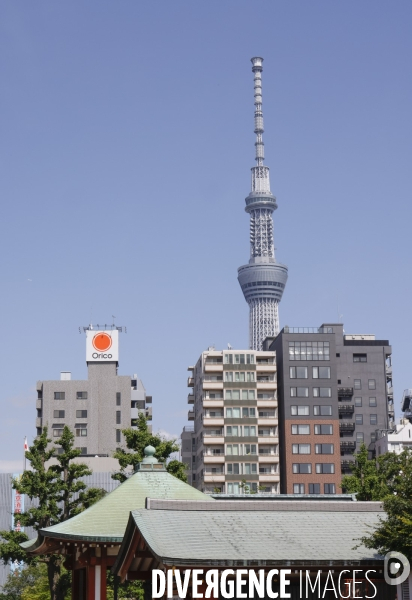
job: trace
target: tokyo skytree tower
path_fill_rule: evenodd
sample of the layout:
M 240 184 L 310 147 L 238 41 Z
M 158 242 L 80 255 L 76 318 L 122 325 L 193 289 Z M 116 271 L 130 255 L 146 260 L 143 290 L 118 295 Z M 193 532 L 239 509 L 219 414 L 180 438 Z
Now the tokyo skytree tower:
M 238 269 L 238 279 L 244 295 L 250 309 L 249 324 L 249 349 L 261 350 L 264 339 L 268 336 L 276 336 L 279 332 L 279 317 L 278 306 L 283 294 L 288 275 L 288 270 L 286 266 L 276 261 L 274 249 L 273 222 L 272 213 L 277 209 L 276 198 L 271 194 L 269 178 L 269 167 L 263 165 L 264 158 L 262 96 L 262 89 L 261 78 L 263 58 L 255 57 L 251 59 L 254 76 L 254 96 L 255 111 L 254 116 L 256 140 L 256 165 L 251 170 L 251 191 L 246 200 L 246 212 L 250 214 L 250 257 L 249 264 L 242 266 Z

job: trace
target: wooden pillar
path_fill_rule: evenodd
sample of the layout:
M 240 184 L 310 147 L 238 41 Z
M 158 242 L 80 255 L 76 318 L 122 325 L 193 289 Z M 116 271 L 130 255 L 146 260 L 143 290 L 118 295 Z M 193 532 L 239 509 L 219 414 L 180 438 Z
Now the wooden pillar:
M 86 568 L 76 569 L 72 571 L 72 600 L 86 600 Z
M 86 600 L 95 600 L 95 570 L 96 570 L 94 565 L 89 565 L 87 569 L 87 591 Z
M 95 600 L 106 600 L 107 588 L 107 548 L 101 548 L 101 562 L 100 585 L 100 596 Z

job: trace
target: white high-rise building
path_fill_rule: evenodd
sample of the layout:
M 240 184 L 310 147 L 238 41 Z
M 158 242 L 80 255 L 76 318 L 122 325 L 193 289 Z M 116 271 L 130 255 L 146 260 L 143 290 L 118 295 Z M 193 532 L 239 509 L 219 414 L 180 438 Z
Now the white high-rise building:
M 189 411 L 189 420 L 194 424 L 184 428 L 182 434 L 182 459 L 188 466 L 189 483 L 202 491 L 212 493 L 240 494 L 260 492 L 279 493 L 278 420 L 276 365 L 275 352 L 240 350 L 217 351 L 212 347 L 201 354 L 195 366 L 190 367 L 188 403 L 194 407 Z

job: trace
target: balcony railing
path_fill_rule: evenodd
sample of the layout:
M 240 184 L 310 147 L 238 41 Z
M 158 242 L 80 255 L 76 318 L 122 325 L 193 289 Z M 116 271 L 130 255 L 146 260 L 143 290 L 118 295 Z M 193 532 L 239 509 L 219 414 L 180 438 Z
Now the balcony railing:
M 194 404 L 194 394 L 188 394 L 188 404 Z
M 195 417 L 195 415 L 194 411 L 188 411 L 188 420 L 190 421 L 194 421 Z
M 356 447 L 356 442 L 354 441 L 347 441 L 345 442 L 341 441 L 340 444 L 341 451 L 347 451 L 354 450 Z
M 355 427 L 355 424 L 353 423 L 340 423 L 339 426 L 341 432 L 352 431 L 354 431 Z
M 354 391 L 352 387 L 338 387 L 338 397 L 349 397 L 353 396 L 353 393 Z
M 223 430 L 221 429 L 218 429 L 214 430 L 204 430 L 204 436 L 207 437 L 214 437 L 223 436 Z
M 339 405 L 338 407 L 339 413 L 353 413 L 354 411 L 354 406 L 352 405 Z
M 189 377 L 187 381 L 187 386 L 189 387 L 193 387 L 194 385 L 194 379 L 193 377 Z
M 323 334 L 334 333 L 333 328 L 331 327 L 291 327 L 285 326 L 282 331 L 285 333 L 314 334 L 312 333 Z

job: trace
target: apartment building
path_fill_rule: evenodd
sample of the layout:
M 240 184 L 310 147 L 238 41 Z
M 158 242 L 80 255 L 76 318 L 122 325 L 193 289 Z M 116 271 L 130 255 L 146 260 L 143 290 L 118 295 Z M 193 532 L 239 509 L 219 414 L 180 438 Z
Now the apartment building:
M 260 492 L 279 493 L 279 467 L 276 360 L 274 351 L 235 350 L 217 351 L 211 347 L 201 354 L 195 366 L 190 367 L 188 403 L 192 406 L 187 416 L 193 424 L 184 428 L 182 434 L 182 459 L 188 466 L 189 483 L 201 491 L 212 493 L 238 494 Z
M 277 337 L 265 339 L 264 350 L 275 351 L 277 364 L 280 437 L 281 492 L 300 494 L 329 494 L 340 493 L 341 474 L 349 473 L 354 460 L 353 455 L 363 442 L 373 451 L 378 430 L 394 429 L 394 416 L 391 353 L 391 348 L 387 340 L 376 340 L 374 335 L 358 334 L 344 334 L 343 324 L 324 324 L 318 328 L 300 328 L 284 327 Z
M 73 380 L 69 371 L 62 372 L 59 380 L 38 381 L 36 407 L 37 411 L 36 424 L 37 436 L 41 433 L 43 427 L 47 425 L 51 439 L 59 439 L 65 425 L 69 426 L 75 434 L 75 445 L 80 449 L 83 456 L 111 457 L 116 448 L 123 444 L 122 429 L 136 426 L 139 413 L 143 412 L 151 421 L 152 415 L 152 397 L 148 396 L 142 382 L 136 375 L 118 375 L 119 355 L 119 334 L 122 328 L 100 329 L 89 327 L 84 329 L 86 334 L 86 360 L 88 371 L 88 380 Z

